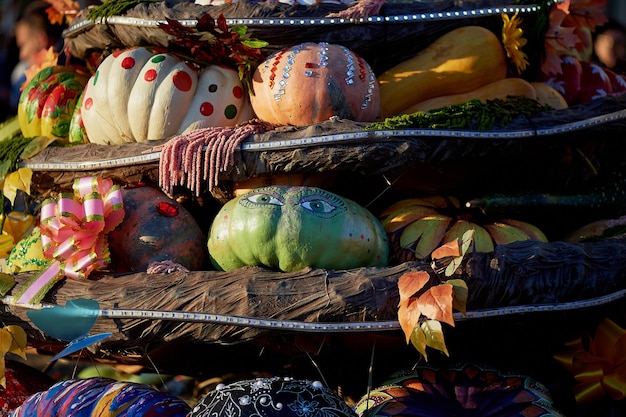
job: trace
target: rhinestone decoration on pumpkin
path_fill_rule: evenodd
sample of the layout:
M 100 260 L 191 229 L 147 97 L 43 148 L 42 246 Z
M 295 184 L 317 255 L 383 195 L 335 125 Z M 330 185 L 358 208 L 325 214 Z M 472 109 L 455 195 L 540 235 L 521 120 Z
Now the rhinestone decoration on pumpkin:
M 269 82 L 269 86 L 271 90 L 274 87 L 275 83 L 276 73 L 278 64 L 280 61 L 285 52 L 285 50 L 281 50 L 275 54 L 274 60 L 268 59 L 266 62 L 262 70 L 264 72 L 268 70 L 270 61 L 272 62 L 272 66 L 270 71 Z
M 308 77 L 313 76 L 313 72 L 310 68 L 317 68 L 319 67 L 324 68 L 328 66 L 328 54 L 327 56 L 328 48 L 328 44 L 324 42 L 319 43 L 320 51 L 319 50 L 320 56 L 320 62 L 317 64 L 309 62 L 305 64 L 305 69 L 304 75 Z
M 280 101 L 283 94 L 285 94 L 285 88 L 287 85 L 287 81 L 290 76 L 291 71 L 293 66 L 295 57 L 302 49 L 302 45 L 297 45 L 287 56 L 287 60 L 286 64 L 283 68 L 282 78 L 279 82 L 279 90 L 274 96 L 275 101 Z
M 359 62 L 360 73 L 359 78 L 364 81 L 368 72 L 369 72 L 369 77 L 368 88 L 367 93 L 363 100 L 361 104 L 361 109 L 366 109 L 371 101 L 374 90 L 376 86 L 376 79 L 374 74 L 367 62 L 365 62 L 360 56 L 356 56 Z
M 329 59 L 327 54 L 328 52 L 328 43 L 324 42 L 320 42 L 319 44 L 320 48 L 320 61 L 319 65 L 324 68 L 328 66 L 328 59 Z
M 354 83 L 354 71 L 355 69 L 353 59 L 351 52 L 351 51 L 344 47 L 340 47 L 344 53 L 347 63 L 347 68 L 345 81 L 347 85 L 353 85 Z

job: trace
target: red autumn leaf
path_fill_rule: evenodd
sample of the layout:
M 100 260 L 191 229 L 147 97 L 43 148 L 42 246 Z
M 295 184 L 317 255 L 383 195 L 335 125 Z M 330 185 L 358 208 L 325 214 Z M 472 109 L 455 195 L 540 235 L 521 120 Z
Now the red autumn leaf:
M 406 301 L 417 293 L 424 288 L 424 286 L 428 283 L 430 279 L 430 275 L 425 271 L 416 271 L 414 272 L 407 272 L 400 276 L 398 282 L 398 286 L 400 298 L 400 302 Z
M 442 285 L 433 286 L 418 298 L 417 303 L 420 313 L 430 319 L 440 321 L 454 326 L 453 307 L 453 286 L 449 284 L 440 284 Z
M 417 304 L 417 300 L 414 298 L 409 300 L 405 303 L 401 303 L 398 312 L 398 320 L 402 330 L 405 335 L 406 343 L 408 344 L 414 329 L 418 322 L 420 317 L 420 312 Z
M 267 46 L 267 42 L 251 38 L 247 34 L 247 27 L 240 25 L 228 27 L 226 18 L 221 13 L 216 20 L 208 12 L 199 18 L 194 28 L 184 26 L 178 21 L 166 18 L 166 23 L 160 23 L 158 27 L 174 38 L 169 42 L 165 51 L 176 55 L 190 62 L 203 66 L 214 64 L 232 66 L 238 69 L 241 78 L 245 85 L 251 89 L 251 75 L 254 68 L 267 58 L 260 48 Z
M 444 244 L 438 248 L 433 251 L 431 255 L 432 259 L 440 259 L 448 257 L 459 257 L 462 253 L 459 239 L 455 239 L 451 241 Z

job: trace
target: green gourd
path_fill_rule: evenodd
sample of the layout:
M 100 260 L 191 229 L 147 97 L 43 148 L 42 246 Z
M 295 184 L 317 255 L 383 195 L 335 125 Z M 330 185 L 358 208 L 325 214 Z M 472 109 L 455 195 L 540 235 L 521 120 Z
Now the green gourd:
M 309 267 L 336 270 L 375 266 L 386 266 L 389 251 L 386 233 L 377 218 L 356 202 L 319 188 L 302 186 L 271 186 L 255 189 L 229 201 L 220 209 L 212 223 L 207 244 L 212 265 L 219 270 L 229 271 L 246 266 L 260 266 L 279 271 L 292 272 Z

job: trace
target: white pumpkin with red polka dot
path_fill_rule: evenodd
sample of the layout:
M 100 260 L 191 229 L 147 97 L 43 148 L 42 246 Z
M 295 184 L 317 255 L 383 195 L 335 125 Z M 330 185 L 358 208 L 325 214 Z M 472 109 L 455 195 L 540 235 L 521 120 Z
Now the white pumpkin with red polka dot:
M 191 65 L 171 54 L 155 54 L 141 47 L 113 53 L 104 60 L 90 79 L 84 91 L 81 108 L 81 114 L 89 142 L 99 144 L 113 145 L 129 142 L 141 142 L 168 138 L 190 129 L 235 125 L 251 119 L 253 115 L 248 96 L 235 69 L 217 65 L 208 66 L 199 72 Z

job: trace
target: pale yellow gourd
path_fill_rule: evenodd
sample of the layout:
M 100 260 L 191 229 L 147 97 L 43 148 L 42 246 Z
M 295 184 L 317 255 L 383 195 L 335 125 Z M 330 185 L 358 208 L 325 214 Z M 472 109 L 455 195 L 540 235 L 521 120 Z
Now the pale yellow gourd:
M 434 97 L 468 92 L 495 81 L 505 78 L 507 69 L 504 47 L 498 37 L 492 31 L 480 26 L 465 26 L 453 30 L 443 35 L 413 57 L 402 62 L 381 74 L 378 78 L 380 88 L 382 116 L 389 117 L 399 114 L 412 105 Z
M 520 78 L 505 78 L 493 82 L 474 90 L 468 92 L 432 98 L 418 103 L 406 109 L 403 113 L 409 114 L 421 111 L 425 112 L 447 106 L 464 103 L 476 99 L 486 103 L 487 100 L 500 99 L 504 100 L 509 96 L 524 96 L 533 99 L 537 99 L 535 89 L 530 82 Z
M 569 107 L 567 102 L 561 93 L 551 86 L 546 83 L 536 81 L 538 82 L 531 82 L 531 84 L 535 90 L 537 97 L 537 99 L 540 103 L 551 106 L 555 110 L 565 109 Z

